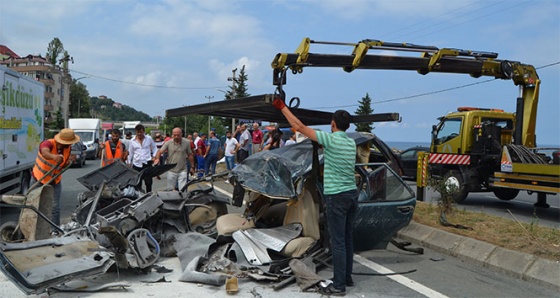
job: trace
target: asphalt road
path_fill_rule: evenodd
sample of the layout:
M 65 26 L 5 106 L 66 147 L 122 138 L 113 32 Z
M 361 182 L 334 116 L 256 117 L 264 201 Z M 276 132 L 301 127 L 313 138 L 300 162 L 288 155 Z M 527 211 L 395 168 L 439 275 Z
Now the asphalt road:
M 389 296 L 404 297 L 550 297 L 557 296 L 557 292 L 547 288 L 493 271 L 425 248 L 425 254 L 419 255 L 401 251 L 391 245 L 385 250 L 375 250 L 356 253 L 354 275 L 356 286 L 348 289 L 348 297 L 385 297 Z M 162 274 L 153 272 L 147 275 L 139 275 L 131 273 L 108 273 L 96 278 L 97 282 L 118 280 L 128 282 L 132 285 L 126 292 L 118 290 L 109 292 L 83 294 L 79 296 L 106 297 L 125 296 L 136 297 L 140 296 L 179 297 L 186 292 L 196 296 L 229 297 L 222 288 L 182 283 L 177 281 L 180 269 L 175 258 L 162 260 L 164 265 L 175 269 L 173 273 L 167 274 L 168 283 L 148 284 L 142 281 L 160 279 Z M 471 194 L 462 206 L 468 209 L 479 210 L 511 218 L 506 209 L 510 210 L 518 220 L 532 220 L 533 209 L 531 197 L 517 199 L 510 202 L 503 202 L 484 194 Z M 62 222 L 69 220 L 78 203 L 77 195 L 87 189 L 75 180 L 97 168 L 99 161 L 88 160 L 84 168 L 70 168 L 63 176 Z M 276 297 L 309 297 L 316 294 L 302 293 L 295 284 L 279 291 L 273 291 L 267 283 L 259 283 L 249 280 L 240 280 L 238 297 Z M 547 224 L 558 227 L 558 197 L 548 202 L 554 206 L 544 211 L 537 210 L 538 224 Z M 20 292 L 0 274 L 0 292 L 17 298 Z M 215 183 L 216 190 L 227 194 L 231 192 L 231 186 L 220 180 Z M 161 180 L 154 180 L 154 190 L 163 189 L 165 185 L 165 174 Z M 54 293 L 49 297 L 76 297 L 76 293 Z M 330 278 L 333 272 L 327 268 L 318 273 L 324 278 Z M 430 200 L 437 196 L 428 194 Z

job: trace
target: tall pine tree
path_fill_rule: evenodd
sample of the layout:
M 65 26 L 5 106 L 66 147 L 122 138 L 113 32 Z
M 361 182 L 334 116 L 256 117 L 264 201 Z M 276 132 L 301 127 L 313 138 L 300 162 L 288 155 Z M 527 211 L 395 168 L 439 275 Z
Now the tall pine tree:
M 248 76 L 245 71 L 245 65 L 243 65 L 237 77 L 233 77 L 234 83 L 232 86 L 229 86 L 229 90 L 225 95 L 225 100 L 230 100 L 234 99 L 239 98 L 249 97 L 251 95 L 248 92 L 248 86 L 246 82 L 248 81 Z M 221 118 L 222 126 L 227 127 L 231 126 L 232 118 Z M 235 131 L 235 127 L 231 128 L 232 133 Z M 246 115 L 249 116 L 251 115 Z
M 356 115 L 370 115 L 373 113 L 373 109 L 371 107 L 371 99 L 368 93 L 366 93 L 365 97 L 364 97 L 359 101 L 359 105 L 356 111 L 355 110 Z M 356 131 L 361 132 L 369 132 L 371 133 L 374 128 L 372 124 L 373 123 L 356 123 Z

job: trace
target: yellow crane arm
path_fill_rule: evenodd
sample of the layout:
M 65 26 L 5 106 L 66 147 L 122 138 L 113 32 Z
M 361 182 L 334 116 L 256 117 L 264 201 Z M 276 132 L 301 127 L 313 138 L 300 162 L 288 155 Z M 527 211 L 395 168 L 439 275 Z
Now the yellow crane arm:
M 473 77 L 489 76 L 499 79 L 512 80 L 520 89 L 516 112 L 516 128 L 515 143 L 531 147 L 535 147 L 535 132 L 538 97 L 538 92 L 540 81 L 536 71 L 532 65 L 524 64 L 516 61 L 498 60 L 498 54 L 493 52 L 475 51 L 450 48 L 442 48 L 404 43 L 394 43 L 368 39 L 355 43 L 315 41 L 308 38 L 304 38 L 295 53 L 278 53 L 274 58 L 271 65 L 274 71 L 273 83 L 281 88 L 286 82 L 285 73 L 289 68 L 293 74 L 302 73 L 305 67 L 339 67 L 348 72 L 359 69 L 411 70 L 423 75 L 433 72 L 446 73 L 468 74 Z M 312 44 L 352 46 L 353 50 L 351 54 L 326 54 L 309 52 Z M 385 54 L 389 52 L 419 52 L 420 56 Z M 372 50 L 386 51 L 382 54 L 370 54 Z

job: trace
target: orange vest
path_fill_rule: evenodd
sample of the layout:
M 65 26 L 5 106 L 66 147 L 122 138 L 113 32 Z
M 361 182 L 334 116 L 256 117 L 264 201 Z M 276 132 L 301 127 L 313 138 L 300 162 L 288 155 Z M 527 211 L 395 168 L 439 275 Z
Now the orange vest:
M 48 175 L 44 175 L 48 172 L 53 168 L 57 166 L 55 161 L 46 159 L 42 154 L 40 149 L 36 159 L 35 164 L 33 168 L 33 175 L 35 179 L 43 184 L 47 183 L 52 177 L 61 172 L 63 168 L 67 163 L 70 156 L 71 150 L 70 146 L 63 150 L 63 162 L 52 172 Z M 51 151 L 52 154 L 58 154 L 57 144 L 54 139 L 47 140 L 53 144 Z M 51 184 L 59 184 L 62 178 L 62 175 L 59 175 Z
M 117 143 L 114 156 L 111 149 L 110 142 L 108 139 L 105 143 L 105 153 L 102 162 L 102 167 L 113 163 L 118 160 L 122 159 L 124 153 L 123 146 L 120 140 Z

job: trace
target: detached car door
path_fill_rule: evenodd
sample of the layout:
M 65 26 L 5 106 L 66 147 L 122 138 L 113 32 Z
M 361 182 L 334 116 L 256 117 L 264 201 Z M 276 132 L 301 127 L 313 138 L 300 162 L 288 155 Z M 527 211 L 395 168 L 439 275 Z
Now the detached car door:
M 359 198 L 358 207 L 354 224 L 354 250 L 361 251 L 373 249 L 384 249 L 398 230 L 408 225 L 413 215 L 416 202 L 415 194 L 409 186 L 389 167 L 384 163 L 357 164 L 355 174 L 359 192 Z

